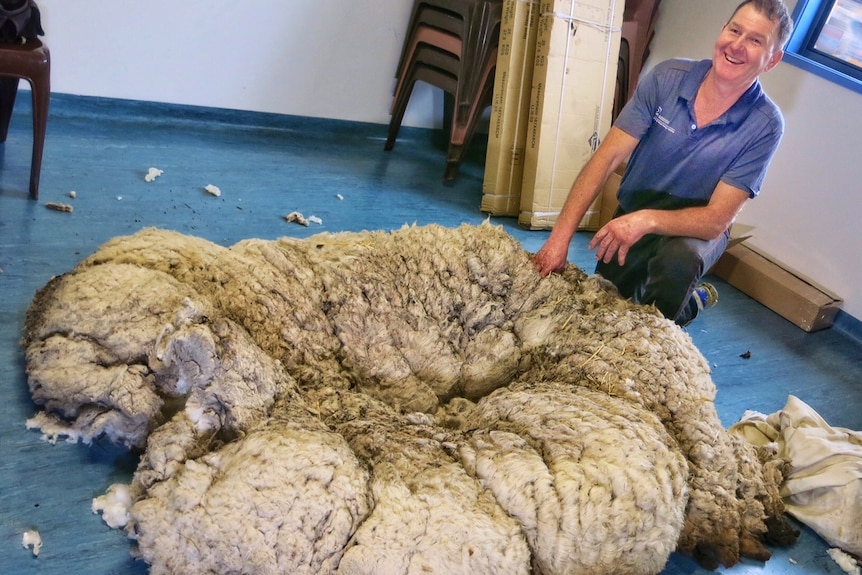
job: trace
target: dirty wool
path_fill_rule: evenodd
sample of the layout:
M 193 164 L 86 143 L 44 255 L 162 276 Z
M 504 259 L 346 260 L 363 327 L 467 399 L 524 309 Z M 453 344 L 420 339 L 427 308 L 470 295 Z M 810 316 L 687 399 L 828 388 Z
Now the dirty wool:
M 767 560 L 767 544 L 788 545 L 795 540 L 778 492 L 786 462 L 725 432 L 716 413 L 709 367 L 686 333 L 651 308 L 625 302 L 605 281 L 573 267 L 543 279 L 533 269 L 523 248 L 501 228 L 486 224 L 455 228 L 415 226 L 389 231 L 316 235 L 308 239 L 247 240 L 227 248 L 190 236 L 154 228 L 113 239 L 65 275 L 54 278 L 36 295 L 28 311 L 23 340 L 31 396 L 44 409 L 30 424 L 52 435 L 64 434 L 87 441 L 104 436 L 141 453 L 131 484 L 115 486 L 93 504 L 132 538 L 134 551 L 155 573 L 356 574 L 656 574 L 674 550 L 694 556 L 704 567 L 731 566 L 744 557 Z

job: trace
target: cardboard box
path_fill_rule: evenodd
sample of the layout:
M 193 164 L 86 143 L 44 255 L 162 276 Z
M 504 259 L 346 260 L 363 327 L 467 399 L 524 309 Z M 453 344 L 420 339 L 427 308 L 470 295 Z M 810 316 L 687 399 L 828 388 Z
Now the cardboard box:
M 744 243 L 739 243 L 728 248 L 713 268 L 711 272 L 804 330 L 810 332 L 830 327 L 843 303 L 841 299 L 763 254 L 759 253 Z
M 520 195 L 523 172 L 524 144 L 526 137 L 536 40 L 539 0 L 504 0 L 497 59 L 483 185 L 483 193 L 480 209 L 493 215 L 517 216 L 520 209 Z
M 520 207 L 519 224 L 530 229 L 545 229 L 553 226 L 575 178 L 591 156 L 610 127 L 615 89 L 624 0 L 542 0 L 538 25 Z M 600 216 L 600 201 L 598 197 L 582 220 L 579 229 L 597 230 Z

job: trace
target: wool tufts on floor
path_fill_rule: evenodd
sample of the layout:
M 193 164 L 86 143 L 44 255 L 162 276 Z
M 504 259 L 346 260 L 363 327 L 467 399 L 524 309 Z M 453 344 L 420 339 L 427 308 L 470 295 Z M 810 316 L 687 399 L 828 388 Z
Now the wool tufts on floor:
M 44 411 L 33 421 L 45 432 L 90 440 L 103 435 L 142 453 L 131 485 L 109 491 L 98 505 L 108 508 L 112 492 L 128 494 L 125 528 L 153 573 L 443 574 L 655 574 L 674 550 L 694 556 L 704 567 L 731 566 L 742 557 L 769 559 L 764 543 L 788 545 L 795 541 L 778 492 L 786 462 L 727 434 L 716 413 L 709 367 L 686 333 L 652 309 L 623 301 L 607 283 L 576 268 L 541 279 L 521 246 L 500 228 L 487 224 L 454 228 L 415 226 L 388 232 L 322 234 L 303 240 L 247 240 L 226 248 L 192 236 L 152 228 L 113 239 L 65 275 L 56 277 L 37 294 L 28 311 L 23 341 L 31 395 Z

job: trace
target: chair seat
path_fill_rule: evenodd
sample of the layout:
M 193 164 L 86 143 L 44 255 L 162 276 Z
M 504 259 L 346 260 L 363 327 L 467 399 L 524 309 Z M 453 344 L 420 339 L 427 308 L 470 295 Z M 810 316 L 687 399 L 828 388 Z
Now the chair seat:
M 461 16 L 448 11 L 438 9 L 421 3 L 417 8 L 406 35 L 396 73 L 396 78 L 401 77 L 405 67 L 410 59 L 409 49 L 419 29 L 423 27 L 431 28 L 457 37 L 459 41 L 463 41 L 465 30 L 465 22 Z M 457 57 L 461 57 L 461 47 Z

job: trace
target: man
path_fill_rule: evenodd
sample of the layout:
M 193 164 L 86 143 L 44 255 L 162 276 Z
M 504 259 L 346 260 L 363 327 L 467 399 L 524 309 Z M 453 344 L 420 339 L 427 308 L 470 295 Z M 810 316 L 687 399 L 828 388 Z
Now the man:
M 744 0 L 718 34 L 711 60 L 696 61 L 676 59 L 663 62 L 641 77 L 632 100 L 627 103 L 601 145 L 576 178 L 550 236 L 531 261 L 543 276 L 565 267 L 570 241 L 585 213 L 600 192 L 607 178 L 625 158 L 629 158 L 618 196 L 620 207 L 614 218 L 597 232 L 588 246 L 596 252 L 597 272 L 615 284 L 621 295 L 638 303 L 653 304 L 667 317 L 684 326 L 691 322 L 700 310 L 718 300 L 713 286 L 698 283 L 726 248 L 730 226 L 747 199 L 757 196 L 769 163 L 783 134 L 784 122 L 780 111 L 762 90 L 757 77 L 773 68 L 783 57 L 783 47 L 793 28 L 789 13 L 781 0 Z

